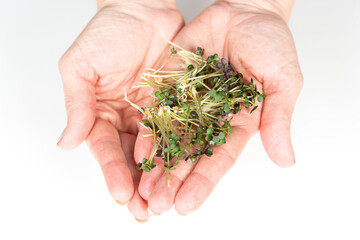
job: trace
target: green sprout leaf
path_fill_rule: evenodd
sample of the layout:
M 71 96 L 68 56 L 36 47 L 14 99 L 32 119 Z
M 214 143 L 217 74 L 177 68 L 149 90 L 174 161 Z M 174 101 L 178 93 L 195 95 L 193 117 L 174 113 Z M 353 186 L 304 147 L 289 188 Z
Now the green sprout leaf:
M 212 136 L 211 135 L 207 135 L 205 138 L 205 139 L 208 143 L 212 138 Z
M 214 97 L 215 101 L 217 102 L 221 102 L 223 97 L 222 94 L 218 93 L 216 93 Z
M 165 101 L 165 104 L 169 106 L 173 106 L 174 104 L 174 102 L 170 100 L 166 100 L 168 101 Z
M 184 103 L 182 107 L 186 112 L 189 111 L 190 107 L 187 103 Z
M 147 172 L 150 172 L 151 169 L 150 166 L 143 166 L 142 169 L 143 170 Z
M 143 163 L 139 162 L 136 167 L 138 169 L 136 170 L 141 170 L 142 168 L 142 164 Z
M 158 90 L 157 92 L 156 90 L 155 95 L 158 99 L 158 100 L 162 101 L 160 100 L 163 100 L 163 97 L 160 95 L 162 95 Z
M 214 131 L 215 130 L 211 127 L 210 126 L 207 130 L 207 135 L 212 135 Z
M 259 106 L 255 106 L 250 112 L 251 113 L 257 109 L 258 107 Z
M 180 140 L 180 137 L 173 133 L 172 133 L 170 137 L 171 139 L 175 141 L 175 142 Z
M 213 154 L 213 149 L 212 148 L 208 148 L 205 153 L 207 156 L 212 156 Z
M 216 141 L 216 146 L 220 146 L 224 144 L 225 144 L 225 139 L 220 139 L 217 143 Z
M 220 138 L 218 136 L 214 136 L 212 139 L 212 141 L 214 141 L 216 143 L 220 141 Z
M 220 139 L 225 139 L 225 133 L 224 132 L 220 132 L 218 136 Z
M 229 114 L 230 112 L 230 103 L 228 102 L 227 101 L 224 105 L 224 109 L 225 113 Z
M 152 127 L 152 125 L 148 119 L 143 119 L 142 121 L 144 125 L 144 126 L 148 127 Z
M 196 55 L 203 56 L 204 52 L 204 49 L 200 47 L 197 47 L 197 49 L 195 53 Z
M 135 167 L 148 173 L 155 167 L 154 158 L 161 158 L 163 162 L 163 168 L 170 179 L 168 171 L 174 170 L 176 165 L 183 159 L 189 163 L 194 162 L 204 155 L 211 157 L 216 150 L 212 147 L 226 145 L 226 137 L 232 133 L 230 122 L 233 118 L 227 118 L 231 112 L 242 117 L 241 111 L 244 107 L 249 108 L 250 114 L 258 108 L 258 103 L 263 102 L 265 97 L 264 92 L 260 93 L 252 78 L 249 83 L 245 84 L 243 74 L 235 71 L 228 60 L 220 58 L 216 52 L 204 59 L 204 48 L 198 47 L 194 53 L 173 45 L 170 56 L 177 53 L 176 59 L 187 65 L 179 65 L 180 69 L 171 71 L 160 69 L 152 69 L 143 74 L 144 83 L 154 89 L 153 101 L 147 106 L 138 106 L 126 99 L 131 105 L 137 108 L 144 118 L 142 122 L 149 132 L 148 136 L 154 140 L 153 149 L 150 156 L 145 157 Z

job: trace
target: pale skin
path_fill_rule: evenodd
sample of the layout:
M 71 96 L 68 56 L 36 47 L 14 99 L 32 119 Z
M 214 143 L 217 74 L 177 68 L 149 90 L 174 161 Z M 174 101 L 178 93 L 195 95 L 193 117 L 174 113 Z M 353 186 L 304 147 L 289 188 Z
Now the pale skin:
M 149 218 L 148 208 L 155 212 L 160 213 L 169 210 L 175 203 L 175 208 L 179 213 L 186 214 L 193 212 L 204 202 L 220 179 L 233 165 L 251 136 L 260 131 L 263 144 L 271 160 L 280 167 L 288 167 L 296 163 L 290 137 L 290 125 L 292 112 L 303 82 L 292 37 L 287 25 L 291 10 L 292 1 L 217 1 L 185 26 L 182 17 L 173 1 L 144 1 L 117 1 L 98 1 L 99 11 L 62 58 L 60 62 L 60 70 L 63 80 L 68 120 L 66 129 L 58 144 L 62 149 L 73 149 L 85 140 L 102 169 L 109 191 L 114 199 L 120 203 L 128 203 L 128 208 L 137 220 L 145 220 Z M 143 88 L 132 88 L 140 80 L 139 76 L 146 68 L 157 66 L 158 60 L 168 46 L 165 39 L 173 41 L 186 49 L 193 51 L 199 46 L 203 47 L 209 55 L 215 53 L 228 59 L 236 70 L 243 73 L 247 81 L 252 77 L 259 88 L 263 87 L 267 97 L 259 109 L 252 114 L 244 111 L 232 121 L 233 132 L 227 139 L 227 143 L 215 149 L 212 157 L 203 157 L 193 165 L 182 161 L 171 174 L 171 181 L 169 186 L 160 161 L 150 173 L 142 173 L 135 169 L 135 164 L 148 155 L 152 146 L 151 141 L 142 137 L 146 130 L 138 124 L 142 116 L 123 99 L 126 91 L 130 100 L 141 107 L 149 101 L 151 90 Z

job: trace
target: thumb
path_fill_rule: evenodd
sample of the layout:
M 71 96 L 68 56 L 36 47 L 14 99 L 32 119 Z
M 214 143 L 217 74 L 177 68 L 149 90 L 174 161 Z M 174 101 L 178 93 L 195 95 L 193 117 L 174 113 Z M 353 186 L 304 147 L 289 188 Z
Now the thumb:
M 75 148 L 86 139 L 95 122 L 95 87 L 96 77 L 92 69 L 87 62 L 81 59 L 77 59 L 76 54 L 74 54 L 74 50 L 69 50 L 61 59 L 59 63 L 59 68 L 63 83 L 64 89 L 66 111 L 67 113 L 67 125 L 57 145 L 63 149 L 69 150 Z
M 260 133 L 263 144 L 266 151 L 271 160 L 277 165 L 281 167 L 289 167 L 295 164 L 295 158 L 290 135 L 290 127 L 292 114 L 295 106 L 296 100 L 301 90 L 303 81 L 302 76 L 290 81 L 286 80 L 275 84 L 279 87 L 269 87 L 270 91 L 267 91 L 266 84 L 264 85 L 266 97 L 264 101 L 260 127 Z

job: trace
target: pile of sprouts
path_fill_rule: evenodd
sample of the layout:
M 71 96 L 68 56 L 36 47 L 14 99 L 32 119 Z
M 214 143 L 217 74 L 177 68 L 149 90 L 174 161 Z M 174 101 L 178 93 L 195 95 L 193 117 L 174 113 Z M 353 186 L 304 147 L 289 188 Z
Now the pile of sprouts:
M 140 87 L 150 87 L 154 89 L 153 101 L 151 105 L 140 107 L 127 100 L 133 107 L 137 108 L 144 117 L 141 123 L 152 134 L 146 135 L 152 137 L 154 144 L 150 156 L 144 156 L 143 160 L 137 164 L 137 169 L 149 172 L 155 167 L 154 158 L 162 158 L 165 171 L 173 170 L 180 160 L 184 160 L 190 163 L 194 163 L 204 155 L 211 157 L 215 146 L 220 146 L 226 143 L 226 139 L 231 133 L 231 114 L 239 114 L 243 108 L 250 108 L 252 113 L 257 108 L 256 101 L 261 102 L 265 97 L 264 92 L 260 93 L 252 80 L 246 84 L 243 80 L 243 75 L 235 70 L 225 58 L 220 59 L 217 53 L 204 58 L 204 48 L 198 47 L 195 53 L 186 50 L 171 42 L 173 46 L 170 57 L 180 61 L 181 70 L 175 71 L 162 70 L 164 66 L 157 70 L 151 69 L 142 76 L 143 82 Z

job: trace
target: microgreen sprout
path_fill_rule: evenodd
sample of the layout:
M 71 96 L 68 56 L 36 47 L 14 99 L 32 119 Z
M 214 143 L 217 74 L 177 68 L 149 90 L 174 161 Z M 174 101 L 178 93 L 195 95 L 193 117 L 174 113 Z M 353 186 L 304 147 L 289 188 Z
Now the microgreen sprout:
M 131 105 L 139 110 L 144 116 L 141 125 L 150 131 L 154 141 L 154 145 L 151 154 L 137 165 L 137 169 L 149 172 L 155 167 L 154 158 L 163 158 L 165 171 L 174 170 L 180 160 L 184 160 L 189 163 L 193 163 L 203 156 L 212 157 L 215 146 L 220 146 L 226 143 L 226 138 L 231 134 L 230 115 L 240 113 L 243 108 L 248 108 L 251 114 L 258 107 L 257 103 L 262 102 L 265 97 L 264 91 L 259 92 L 252 78 L 249 83 L 245 84 L 242 73 L 236 71 L 225 58 L 219 58 L 217 53 L 204 58 L 205 49 L 198 47 L 194 54 L 172 43 L 171 57 L 175 57 L 184 64 L 184 68 L 178 71 L 152 70 L 143 74 L 142 78 L 145 82 L 141 86 L 151 86 L 154 90 L 154 99 L 151 105 L 140 108 L 125 98 Z

